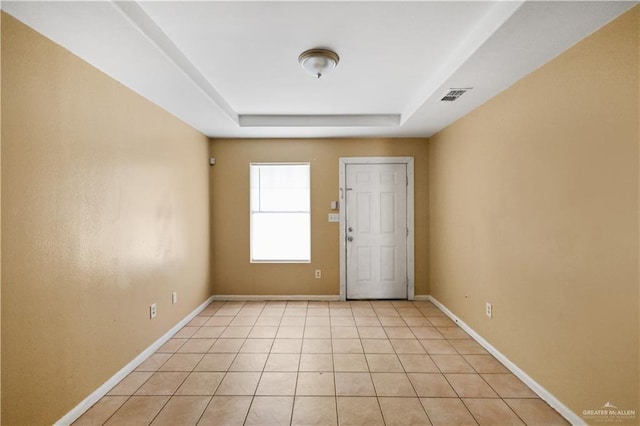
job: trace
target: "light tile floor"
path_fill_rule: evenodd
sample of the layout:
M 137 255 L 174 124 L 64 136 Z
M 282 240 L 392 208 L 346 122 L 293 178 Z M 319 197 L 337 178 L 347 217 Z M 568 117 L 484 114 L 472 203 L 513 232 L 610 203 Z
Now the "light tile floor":
M 430 302 L 386 301 L 315 302 L 298 301 L 280 302 L 234 302 L 214 302 L 78 419 L 75 425 L 262 425 L 421 425 L 512 424 L 545 425 L 568 424 L 564 419 Z

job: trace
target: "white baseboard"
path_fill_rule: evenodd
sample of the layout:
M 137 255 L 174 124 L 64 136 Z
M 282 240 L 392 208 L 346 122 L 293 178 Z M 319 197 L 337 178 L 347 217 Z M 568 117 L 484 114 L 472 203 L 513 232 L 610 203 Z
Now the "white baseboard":
M 124 378 L 135 369 L 212 302 L 226 300 L 230 301 L 239 300 L 256 301 L 273 300 L 277 301 L 292 300 L 327 301 L 340 301 L 340 295 L 216 295 L 209 298 L 157 340 L 64 416 L 55 423 L 55 425 L 66 426 L 72 423 L 104 396 Z M 515 375 L 534 391 L 538 395 L 573 425 L 586 425 L 583 419 L 577 415 L 548 391 L 528 375 L 488 342 L 474 330 L 460 319 L 434 297 L 427 295 L 415 295 L 415 301 L 430 301 L 441 310 Z
M 274 301 L 340 301 L 340 295 L 216 295 L 211 297 L 216 301 Z
M 432 296 L 426 296 L 425 300 L 429 300 L 435 305 L 452 320 L 457 324 L 477 342 L 489 352 L 507 368 L 537 394 L 541 398 L 557 411 L 568 421 L 574 426 L 581 425 L 586 425 L 583 419 L 576 414 L 542 386 L 534 380 L 503 354 L 494 347 L 441 303 Z
M 62 426 L 70 425 L 104 396 L 124 378 L 156 351 L 176 333 L 207 307 L 213 301 L 213 295 L 203 303 L 142 352 L 86 398 L 54 424 Z

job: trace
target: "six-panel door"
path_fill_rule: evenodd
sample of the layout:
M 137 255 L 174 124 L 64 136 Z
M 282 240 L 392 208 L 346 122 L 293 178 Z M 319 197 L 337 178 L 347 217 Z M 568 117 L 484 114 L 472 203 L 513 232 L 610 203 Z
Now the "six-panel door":
M 347 164 L 346 169 L 346 221 L 345 225 L 347 267 L 347 299 L 407 299 L 407 172 L 405 164 Z

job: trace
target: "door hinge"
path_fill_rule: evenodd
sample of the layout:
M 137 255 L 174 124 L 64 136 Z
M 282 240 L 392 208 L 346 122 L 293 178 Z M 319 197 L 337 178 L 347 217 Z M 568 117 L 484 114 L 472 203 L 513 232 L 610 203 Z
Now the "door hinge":
M 406 185 L 408 188 L 408 176 L 406 176 Z
M 407 227 L 406 231 L 406 235 L 408 238 L 409 234 L 409 230 Z

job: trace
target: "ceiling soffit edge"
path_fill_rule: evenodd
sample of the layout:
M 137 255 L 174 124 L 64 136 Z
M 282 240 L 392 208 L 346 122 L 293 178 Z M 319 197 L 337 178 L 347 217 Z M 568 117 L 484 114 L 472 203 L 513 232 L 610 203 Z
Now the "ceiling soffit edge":
M 239 114 L 216 88 L 201 73 L 136 1 L 111 1 L 132 25 L 157 47 L 207 98 L 239 127 L 400 127 L 405 123 L 435 94 L 439 94 L 443 86 L 454 72 L 460 68 L 517 10 L 525 1 L 521 1 L 498 2 L 494 5 L 481 22 L 468 33 L 464 41 L 454 50 L 446 61 L 408 103 L 401 112 L 389 114 L 266 114 Z
M 136 1 L 114 1 L 113 3 L 134 26 L 141 32 L 170 60 L 222 111 L 235 123 L 238 124 L 239 120 L 238 114 L 218 91 L 209 82 L 192 63 L 138 4 Z
M 476 51 L 524 4 L 525 0 L 497 2 L 480 22 L 468 32 L 463 42 L 451 53 L 446 61 L 436 71 L 432 77 L 428 80 L 404 109 L 401 115 L 402 119 L 400 125 L 406 122 L 432 97 L 446 91 L 443 86 L 459 68 L 463 66 Z M 466 82 L 461 82 L 465 86 Z

